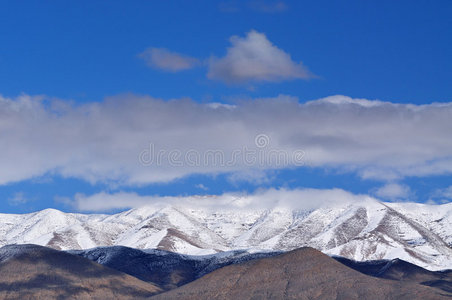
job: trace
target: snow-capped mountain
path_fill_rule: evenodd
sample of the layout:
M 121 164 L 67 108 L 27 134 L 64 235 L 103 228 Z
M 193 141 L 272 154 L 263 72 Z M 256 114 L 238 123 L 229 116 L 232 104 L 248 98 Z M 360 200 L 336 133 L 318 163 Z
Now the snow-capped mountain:
M 293 210 L 284 208 L 250 211 L 243 210 L 213 211 L 177 206 L 156 207 L 149 206 L 111 215 L 65 213 L 51 209 L 24 215 L 0 214 L 0 245 L 31 243 L 64 250 L 75 249 L 86 249 L 101 246 L 121 245 L 141 249 L 155 248 L 193 255 L 203 255 L 238 249 L 259 250 L 289 250 L 304 246 L 311 246 L 331 255 L 337 255 L 360 261 L 365 260 L 388 259 L 399 258 L 431 270 L 452 269 L 452 203 L 440 205 L 433 205 L 410 203 L 384 203 L 370 199 L 357 203 L 339 203 L 310 210 Z

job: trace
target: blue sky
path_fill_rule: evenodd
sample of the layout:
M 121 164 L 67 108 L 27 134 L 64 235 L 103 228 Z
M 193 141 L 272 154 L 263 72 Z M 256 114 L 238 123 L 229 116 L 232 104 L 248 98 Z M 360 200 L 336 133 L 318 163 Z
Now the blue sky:
M 452 151 L 447 141 L 451 121 L 446 119 L 452 92 L 452 19 L 452 3 L 447 1 L 291 1 L 256 1 L 76 1 L 72 2 L 50 1 L 0 1 L 0 94 L 11 108 L 16 103 L 29 107 L 20 97 L 43 97 L 31 110 L 12 118 L 12 127 L 0 127 L 0 143 L 3 165 L 0 176 L 0 212 L 27 212 L 50 207 L 71 211 L 80 210 L 71 203 L 77 193 L 88 195 L 104 192 L 114 193 L 122 191 L 144 195 L 174 195 L 215 194 L 275 187 L 300 188 L 340 188 L 356 193 L 372 194 L 386 200 L 449 201 L 447 190 L 452 185 L 449 164 Z M 206 166 L 202 169 L 178 171 L 160 170 L 166 177 L 157 179 L 136 169 L 128 169 L 127 163 L 135 153 L 127 147 L 112 149 L 108 143 L 157 126 L 141 123 L 134 113 L 142 111 L 144 121 L 148 107 L 140 110 L 139 97 L 153 97 L 167 103 L 172 99 L 187 98 L 190 104 L 178 99 L 172 104 L 152 104 L 166 113 L 166 117 L 185 121 L 166 124 L 162 136 L 125 140 L 143 150 L 149 142 L 160 141 L 159 147 L 197 146 L 203 143 L 202 135 L 179 145 L 169 138 L 174 130 L 196 123 L 195 133 L 216 125 L 211 119 L 219 118 L 226 124 L 245 124 L 259 112 L 268 117 L 272 104 L 261 104 L 267 108 L 260 110 L 258 98 L 281 99 L 280 94 L 300 104 L 334 95 L 402 104 L 429 105 L 434 102 L 446 103 L 446 108 L 428 107 L 429 112 L 421 113 L 408 107 L 390 107 L 384 111 L 367 104 L 346 104 L 343 98 L 322 104 L 324 111 L 330 109 L 344 129 L 364 122 L 358 114 L 369 114 L 372 121 L 396 125 L 407 115 L 406 131 L 407 161 L 391 163 L 385 157 L 403 157 L 403 150 L 383 141 L 363 140 L 363 151 L 349 154 L 356 160 L 335 157 L 333 151 L 338 139 L 349 133 L 322 133 L 328 141 L 312 143 L 312 137 L 300 137 L 297 146 L 306 151 L 307 163 L 303 167 L 292 166 L 260 169 L 249 175 L 244 167 L 224 171 Z M 261 132 L 269 136 L 276 146 L 293 151 L 293 145 L 286 141 L 284 123 L 292 133 L 287 138 L 297 136 L 297 116 L 286 117 L 290 110 L 288 105 L 267 127 L 264 122 L 234 141 L 235 131 L 206 132 L 206 137 L 223 135 L 224 139 L 236 143 Z M 232 114 L 202 113 L 202 106 L 218 103 L 240 106 L 244 120 Z M 55 129 L 51 113 L 56 105 L 65 125 L 72 121 L 72 128 L 87 127 L 79 132 L 48 133 Z M 258 65 L 243 65 L 244 52 L 260 51 L 261 47 L 266 51 Z M 103 121 L 84 120 L 82 110 L 93 112 L 98 108 Z M 113 121 L 126 118 L 125 124 L 137 123 L 123 136 L 121 122 L 109 128 Z M 225 143 L 212 139 L 207 144 L 214 149 L 231 151 Z M 106 157 L 115 151 L 119 154 L 91 168 L 97 157 Z M 97 131 L 99 127 L 108 127 L 94 136 L 80 138 L 82 132 Z M 16 131 L 28 124 L 30 113 L 38 119 L 25 131 Z M 72 157 L 64 141 L 65 137 L 74 141 Z M 374 169 L 394 176 L 366 176 Z M 354 113 L 343 109 L 344 105 L 362 105 Z M 326 147 L 328 158 L 311 150 Z M 366 155 L 365 147 L 380 150 L 374 155 Z M 98 146 L 89 143 L 85 154 L 80 144 L 97 141 Z M 417 127 L 416 119 L 424 120 L 429 126 Z M 376 133 L 380 138 L 388 128 L 379 127 Z M 56 152 L 50 155 L 46 147 L 53 143 Z M 0 117 L 12 116 L 11 110 L 4 109 Z M 345 125 L 345 119 L 353 119 L 356 113 L 357 122 Z M 193 120 L 185 120 L 184 111 L 195 116 Z M 29 131 L 45 123 L 35 135 Z M 185 131 L 174 136 L 181 141 L 185 135 Z M 312 120 L 308 125 L 317 126 L 323 122 Z M 198 118 L 205 118 L 209 122 L 197 124 Z M 432 144 L 422 143 L 426 137 L 431 138 Z M 105 165 L 115 160 L 122 161 L 117 165 Z M 320 117 L 331 120 L 326 113 L 319 113 Z M 356 132 L 353 136 L 365 136 L 365 132 Z M 153 121 L 163 114 L 152 115 Z M 271 123 L 280 129 L 272 130 Z

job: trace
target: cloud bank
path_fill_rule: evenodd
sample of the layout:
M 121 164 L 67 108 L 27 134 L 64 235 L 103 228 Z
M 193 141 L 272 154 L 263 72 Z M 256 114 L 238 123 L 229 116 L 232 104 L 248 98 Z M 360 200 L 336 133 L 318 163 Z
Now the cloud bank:
M 232 46 L 227 49 L 226 56 L 221 58 L 211 57 L 208 64 L 209 68 L 207 76 L 209 79 L 218 80 L 233 84 L 251 82 L 277 82 L 285 80 L 302 79 L 309 79 L 315 77 L 303 64 L 293 61 L 290 55 L 274 45 L 268 40 L 265 34 L 252 30 L 244 37 L 234 36 L 230 38 Z
M 374 178 L 388 181 L 409 176 L 422 176 L 452 174 L 452 103 L 420 105 L 402 104 L 334 96 L 300 104 L 297 98 L 286 96 L 242 102 L 235 105 L 199 103 L 189 99 L 162 100 L 147 96 L 125 95 L 107 98 L 103 102 L 74 105 L 69 102 L 22 95 L 14 99 L 0 97 L 0 184 L 22 181 L 44 175 L 55 175 L 78 178 L 94 183 L 102 182 L 122 186 L 143 185 L 158 182 L 168 182 L 191 174 L 217 174 L 221 173 L 240 174 L 261 173 L 267 170 L 302 167 L 317 168 L 332 168 L 357 174 L 363 178 Z
M 353 194 L 341 189 L 271 189 L 265 190 L 260 190 L 252 194 L 226 193 L 221 195 L 197 196 L 181 196 L 175 197 L 171 196 L 141 196 L 135 193 L 120 192 L 112 194 L 103 192 L 87 196 L 83 194 L 77 194 L 72 203 L 75 208 L 81 211 L 106 211 L 116 209 L 126 209 L 152 205 L 151 206 L 163 207 L 171 205 L 202 208 L 209 210 L 249 210 L 253 211 L 261 209 L 281 208 L 309 210 L 318 208 L 322 206 L 367 201 L 376 199 L 366 195 Z
M 154 68 L 170 72 L 177 72 L 190 69 L 196 67 L 200 63 L 198 59 L 171 51 L 167 49 L 163 48 L 148 48 L 138 56 L 145 61 L 148 66 Z
M 411 195 L 412 197 L 412 192 L 409 186 L 401 184 L 395 183 L 388 183 L 376 190 L 375 195 L 381 198 L 392 200 L 397 200 L 408 199 Z

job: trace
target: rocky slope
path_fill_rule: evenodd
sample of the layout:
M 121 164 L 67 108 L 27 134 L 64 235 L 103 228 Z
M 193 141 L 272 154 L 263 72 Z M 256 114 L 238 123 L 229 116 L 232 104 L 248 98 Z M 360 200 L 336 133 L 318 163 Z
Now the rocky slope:
M 399 281 L 412 282 L 428 286 L 434 287 L 449 293 L 452 293 L 452 270 L 434 271 L 430 271 L 415 265 L 399 259 L 358 262 L 341 257 L 333 257 L 338 261 L 347 266 L 364 274 L 376 277 Z
M 330 257 L 312 248 L 303 248 L 273 257 L 254 260 L 221 268 L 206 275 L 197 280 L 176 289 L 155 296 L 151 299 L 294 299 L 411 299 L 436 299 L 450 299 L 451 294 L 440 290 L 410 282 L 388 280 L 368 276 L 349 268 Z
M 85 250 L 73 250 L 69 252 L 133 276 L 141 280 L 155 284 L 166 290 L 170 290 L 188 283 L 225 266 L 238 264 L 262 258 L 272 257 L 282 254 L 281 252 L 272 252 L 250 253 L 246 251 L 233 251 L 201 256 L 184 255 L 160 250 L 142 250 L 119 246 L 103 247 Z M 333 256 L 335 260 L 350 268 L 366 275 L 398 281 L 409 282 L 433 287 L 452 294 L 452 270 L 438 271 L 430 271 L 415 265 L 399 259 L 358 262 L 343 257 Z
M 284 208 L 250 211 L 213 211 L 175 206 L 138 208 L 112 215 L 71 214 L 49 209 L 34 213 L 21 215 L 0 214 L 0 245 L 30 243 L 48 246 L 57 249 L 86 249 L 102 246 L 120 245 L 142 249 L 159 249 L 194 255 L 203 255 L 239 249 L 260 250 L 290 250 L 305 246 L 313 247 L 327 254 L 343 256 L 357 261 L 399 258 L 431 270 L 452 269 L 452 203 L 441 205 L 432 205 L 408 203 L 384 203 L 372 200 L 366 202 L 354 203 L 341 203 L 310 210 L 293 210 Z
M 0 248 L 0 299 L 120 299 L 147 299 L 151 296 L 162 291 L 160 287 L 140 280 L 132 276 L 96 263 L 78 256 L 35 245 L 11 245 Z
M 199 278 L 215 270 L 228 265 L 240 263 L 255 259 L 273 256 L 281 254 L 280 252 L 272 252 L 250 253 L 246 251 L 233 251 L 201 256 L 184 255 L 161 250 L 142 250 L 120 246 L 113 246 L 111 247 L 102 247 L 85 250 L 72 250 L 68 252 L 88 259 L 95 262 L 138 278 L 144 281 L 153 283 L 167 290 L 180 286 Z

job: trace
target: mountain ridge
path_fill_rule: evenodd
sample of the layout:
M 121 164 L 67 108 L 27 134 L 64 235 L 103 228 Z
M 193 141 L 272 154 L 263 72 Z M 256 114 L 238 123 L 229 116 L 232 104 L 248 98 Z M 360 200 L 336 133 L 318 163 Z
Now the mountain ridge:
M 450 294 L 444 291 L 410 282 L 395 281 L 367 276 L 344 265 L 313 248 L 304 247 L 275 256 L 253 260 L 242 263 L 230 265 L 216 270 L 194 281 L 175 289 L 153 296 L 152 299 L 307 299 L 433 299 L 449 299 Z
M 226 251 L 245 249 L 253 251 L 287 251 L 305 246 L 310 246 L 330 255 L 337 255 L 358 261 L 399 258 L 431 270 L 452 269 L 452 204 L 436 205 L 409 203 L 385 203 L 371 200 L 363 202 L 332 203 L 332 205 L 306 210 L 281 207 L 251 211 L 243 210 L 223 210 L 219 211 L 181 206 L 149 206 L 128 210 L 114 215 L 65 213 L 52 209 L 22 215 L 0 214 L 0 245 L 31 243 L 62 250 L 88 249 L 97 247 L 118 245 L 141 249 L 155 248 L 184 254 L 203 255 Z
M 152 283 L 139 280 L 138 278 L 78 256 L 38 245 L 26 244 L 22 245 L 8 245 L 0 248 L 0 299 L 125 299 L 147 299 L 151 296 L 162 291 L 160 287 Z
M 232 299 L 434 299 L 450 299 L 452 292 L 452 272 L 433 272 L 400 260 L 384 261 L 356 262 L 338 257 L 330 257 L 310 247 L 304 247 L 283 253 L 279 252 L 251 253 L 244 251 L 237 251 L 200 256 L 185 255 L 154 249 L 141 250 L 121 246 L 103 247 L 86 250 L 61 251 L 37 245 L 23 244 L 25 245 L 8 245 L 0 248 L 0 298 L 5 299 L 69 298 L 80 299 Z
M 119 246 L 101 247 L 84 250 L 72 250 L 67 252 L 74 254 L 133 276 L 141 280 L 155 284 L 166 290 L 170 290 L 188 283 L 225 266 L 239 264 L 258 259 L 273 257 L 283 254 L 287 252 L 263 252 L 251 253 L 247 251 L 233 251 L 201 256 L 184 255 L 166 251 L 153 249 L 143 250 Z M 452 293 L 452 270 L 436 271 L 429 271 L 421 267 L 399 259 L 357 262 L 343 257 L 333 256 L 331 257 L 342 264 L 363 274 L 378 278 L 389 279 L 395 281 L 410 282 L 433 287 L 440 289 L 448 293 Z

